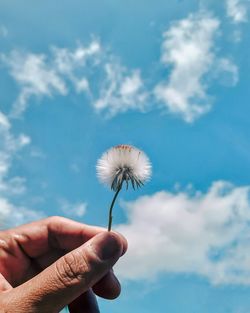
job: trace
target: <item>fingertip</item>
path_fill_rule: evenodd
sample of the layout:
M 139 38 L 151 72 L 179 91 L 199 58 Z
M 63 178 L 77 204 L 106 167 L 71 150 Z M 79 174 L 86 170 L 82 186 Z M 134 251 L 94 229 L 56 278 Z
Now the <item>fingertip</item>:
M 128 248 L 128 242 L 124 235 L 117 231 L 113 231 L 111 232 L 119 236 L 120 239 L 122 244 L 123 248 L 121 256 L 125 254 Z
M 116 260 L 117 261 L 122 254 L 123 250 L 123 243 L 120 236 L 117 233 L 105 231 L 100 233 L 94 237 L 89 241 L 89 244 L 96 254 L 100 260 L 105 261 L 112 260 Z
M 127 251 L 128 245 L 126 238 L 120 233 L 115 231 L 104 231 L 102 232 L 101 232 L 95 236 L 89 241 L 89 245 L 93 248 L 97 255 L 99 255 L 100 259 L 106 260 L 110 258 L 116 257 L 117 259 L 124 255 Z
M 118 280 L 113 272 L 114 271 L 109 271 L 102 279 L 95 284 L 92 288 L 95 294 L 100 297 L 110 300 L 116 299 L 120 294 L 121 292 L 121 286 L 119 280 Z

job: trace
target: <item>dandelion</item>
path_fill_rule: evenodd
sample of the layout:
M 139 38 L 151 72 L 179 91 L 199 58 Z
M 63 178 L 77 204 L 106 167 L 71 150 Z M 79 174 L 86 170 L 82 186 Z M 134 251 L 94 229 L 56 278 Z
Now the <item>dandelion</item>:
M 96 170 L 97 168 L 97 175 L 99 179 L 102 183 L 107 184 L 115 193 L 109 211 L 109 216 L 108 231 L 112 230 L 111 229 L 112 223 L 112 211 L 117 197 L 122 188 L 124 182 L 127 190 L 130 183 L 133 189 L 140 188 L 144 183 L 150 179 L 151 173 L 151 164 L 148 158 L 144 152 L 140 150 L 135 147 L 128 145 L 119 145 L 114 147 L 113 147 L 104 153 L 97 163 Z

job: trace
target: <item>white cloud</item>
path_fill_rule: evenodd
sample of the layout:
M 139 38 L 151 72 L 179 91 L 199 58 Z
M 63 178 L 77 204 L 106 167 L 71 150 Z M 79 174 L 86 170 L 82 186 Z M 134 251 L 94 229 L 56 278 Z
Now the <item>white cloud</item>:
M 118 113 L 124 112 L 130 109 L 144 110 L 145 106 L 145 101 L 147 96 L 139 70 L 134 70 L 130 71 L 126 68 L 121 65 L 117 62 L 114 62 L 105 64 L 105 69 L 106 77 L 103 84 L 101 88 L 100 97 L 97 101 L 94 102 L 94 106 L 97 111 L 107 111 L 108 115 L 112 116 Z
M 42 213 L 38 211 L 14 205 L 9 199 L 13 196 L 17 196 L 24 193 L 26 190 L 26 186 L 25 184 L 26 180 L 22 177 L 14 176 L 16 177 L 9 177 L 9 170 L 11 166 L 13 160 L 18 152 L 25 146 L 29 144 L 31 140 L 27 135 L 21 134 L 18 136 L 14 136 L 11 132 L 11 125 L 7 117 L 0 111 L 0 229 L 18 225 L 29 221 L 43 217 Z
M 86 212 L 87 204 L 86 202 L 80 202 L 72 203 L 65 199 L 59 199 L 58 201 L 60 209 L 65 215 L 71 217 L 75 217 L 80 218 L 84 216 Z
M 103 50 L 98 40 L 92 40 L 92 42 L 86 47 L 80 44 L 78 46 L 75 50 L 71 50 L 66 48 L 62 48 L 54 47 L 52 49 L 54 57 L 54 61 L 53 62 L 57 72 L 73 83 L 75 90 L 79 93 L 84 92 L 89 93 L 89 82 L 87 76 L 90 69 L 99 63 L 100 54 Z
M 145 102 L 148 95 L 145 90 L 143 81 L 139 69 L 133 69 L 131 70 L 122 65 L 120 61 L 108 50 L 102 47 L 98 40 L 93 39 L 87 47 L 80 44 L 74 49 L 51 47 L 49 54 L 37 54 L 28 52 L 13 51 L 8 55 L 1 55 L 2 62 L 6 64 L 9 68 L 11 75 L 18 85 L 20 89 L 20 93 L 14 105 L 12 116 L 19 116 L 25 111 L 29 104 L 31 97 L 35 97 L 40 98 L 45 96 L 50 97 L 57 95 L 67 96 L 70 91 L 70 85 L 72 85 L 76 93 L 84 93 L 89 99 L 93 106 L 98 112 L 103 111 L 110 116 L 132 109 L 145 110 Z
M 92 99 L 92 103 L 97 112 L 103 111 L 105 112 L 110 116 L 124 112 L 130 109 L 144 109 L 144 105 L 147 95 L 144 89 L 142 78 L 139 70 L 130 70 L 121 64 L 111 53 L 102 47 L 98 41 L 94 40 L 87 48 L 80 46 L 74 51 L 71 52 L 67 49 L 62 49 L 54 48 L 55 64 L 58 72 L 64 75 L 73 82 L 77 92 L 84 92 L 90 95 Z M 79 66 L 85 67 L 84 70 L 84 75 L 80 76 L 76 73 L 79 71 Z M 100 79 L 96 77 L 92 80 L 93 70 Z M 97 91 L 95 95 L 93 94 L 93 90 Z
M 5 129 L 5 130 L 10 128 L 10 124 L 8 119 L 0 110 L 0 125 L 1 129 Z
M 239 23 L 248 21 L 247 20 L 247 7 L 246 0 L 226 0 L 226 8 L 228 17 L 232 19 L 234 23 Z
M 128 254 L 122 258 L 117 269 L 120 276 L 129 279 L 151 279 L 162 273 L 185 273 L 201 275 L 205 277 L 214 284 L 250 284 L 250 186 L 236 187 L 226 182 L 219 181 L 214 183 L 206 193 L 186 191 L 173 193 L 164 191 L 148 196 L 141 197 L 134 201 L 125 204 L 129 219 L 127 224 L 119 225 L 116 229 L 127 237 L 129 244 Z
M 161 59 L 163 64 L 169 68 L 170 74 L 168 80 L 158 84 L 155 89 L 155 95 L 158 101 L 162 103 L 172 113 L 181 116 L 187 122 L 193 121 L 210 110 L 211 106 L 211 100 L 207 93 L 208 85 L 206 81 L 209 74 L 211 74 L 211 70 L 219 61 L 215 54 L 215 40 L 219 30 L 220 23 L 218 19 L 204 13 L 190 14 L 187 18 L 176 22 L 164 33 L 164 40 L 162 46 L 162 54 Z M 225 64 L 227 59 L 223 58 Z M 232 72 L 232 61 L 230 70 Z M 229 72 L 228 66 L 225 70 Z
M 0 229 L 5 229 L 23 224 L 29 222 L 40 219 L 45 217 L 45 216 L 42 212 L 34 210 L 32 210 L 22 207 L 18 207 L 9 202 L 7 199 L 0 196 Z
M 74 75 L 73 73 L 76 68 L 86 66 L 88 61 L 99 54 L 101 51 L 101 47 L 99 42 L 95 40 L 93 40 L 89 45 L 88 47 L 83 47 L 85 46 L 80 45 L 74 50 L 66 49 L 68 48 L 63 48 L 53 47 L 52 49 L 54 56 L 54 62 L 58 72 L 65 74 L 68 76 Z
M 64 82 L 58 75 L 54 69 L 48 63 L 45 55 L 41 54 L 23 53 L 17 51 L 13 51 L 7 59 L 5 56 L 5 61 L 10 68 L 10 72 L 12 76 L 16 81 L 20 87 L 21 91 L 17 100 L 14 105 L 13 112 L 14 115 L 20 115 L 26 108 L 28 104 L 28 100 L 33 96 L 51 96 L 55 93 L 61 94 L 63 95 L 67 94 L 67 90 L 66 86 Z
M 212 102 L 207 92 L 211 78 L 215 76 L 221 77 L 220 82 L 225 85 L 234 86 L 238 80 L 238 68 L 229 58 L 216 56 L 215 40 L 219 29 L 220 23 L 218 19 L 206 13 L 199 12 L 191 15 L 184 19 L 173 23 L 164 34 L 161 61 L 163 65 L 169 72 L 168 78 L 155 84 L 156 88 L 147 87 L 145 82 L 150 80 L 142 78 L 141 72 L 139 68 L 130 69 L 123 65 L 119 58 L 112 54 L 110 50 L 102 46 L 98 40 L 94 39 L 86 47 L 79 43 L 76 48 L 51 47 L 49 54 L 37 54 L 28 52 L 13 51 L 8 55 L 1 55 L 1 59 L 9 68 L 10 73 L 20 88 L 20 92 L 12 110 L 12 116 L 20 116 L 27 108 L 32 98 L 52 97 L 56 95 L 66 96 L 73 90 L 74 92 L 84 94 L 97 112 L 109 117 L 132 110 L 143 112 L 156 106 L 167 108 L 170 113 L 180 116 L 187 122 L 191 122 L 210 110 Z
M 29 103 L 31 97 L 36 97 L 40 98 L 45 96 L 50 97 L 56 95 L 60 95 L 64 96 L 68 94 L 69 90 L 68 82 L 70 82 L 78 93 L 84 92 L 89 93 L 89 82 L 85 75 L 87 75 L 89 63 L 93 66 L 98 63 L 98 56 L 101 52 L 101 48 L 99 42 L 93 39 L 87 48 L 80 45 L 75 49 L 70 50 L 70 49 L 54 47 L 51 48 L 50 54 L 38 54 L 27 52 L 22 52 L 17 50 L 13 51 L 8 55 L 1 55 L 2 62 L 9 67 L 10 73 L 13 78 L 19 86 L 20 90 L 19 96 L 14 104 L 13 109 L 12 116 L 20 116 L 26 109 Z
M 21 134 L 17 137 L 13 136 L 10 131 L 11 127 L 10 123 L 7 117 L 1 112 L 0 113 L 0 183 L 4 179 L 9 169 L 12 159 L 16 152 L 24 146 L 30 143 L 30 139 L 27 135 Z
M 46 153 L 40 149 L 40 148 L 36 146 L 32 146 L 30 150 L 30 156 L 33 158 L 46 159 L 47 157 Z
M 220 58 L 215 66 L 215 77 L 217 74 L 217 76 L 220 81 L 220 83 L 226 86 L 234 86 L 238 83 L 239 79 L 239 71 L 237 66 L 230 60 L 226 58 Z
M 26 179 L 22 177 L 16 176 L 9 179 L 5 179 L 4 183 L 2 180 L 0 183 L 0 192 L 9 195 L 17 195 L 24 194 L 26 191 Z

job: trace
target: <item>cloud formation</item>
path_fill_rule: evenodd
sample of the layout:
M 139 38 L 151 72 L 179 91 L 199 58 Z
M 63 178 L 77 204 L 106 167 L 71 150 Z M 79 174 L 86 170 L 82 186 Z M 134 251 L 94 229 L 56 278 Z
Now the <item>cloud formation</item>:
M 58 200 L 59 207 L 63 214 L 69 217 L 73 217 L 80 218 L 84 216 L 86 214 L 87 204 L 86 202 L 78 202 L 72 203 L 70 202 L 66 199 L 63 198 Z
M 192 122 L 196 119 L 210 110 L 212 103 L 211 98 L 207 93 L 209 76 L 220 62 L 220 58 L 216 56 L 215 49 L 215 42 L 220 26 L 220 21 L 206 13 L 200 13 L 190 15 L 184 19 L 173 23 L 171 27 L 163 34 L 163 38 L 161 62 L 170 72 L 168 79 L 158 84 L 155 89 L 155 97 L 172 113 L 178 115 L 183 118 L 186 122 Z M 234 75 L 237 68 L 233 63 L 225 58 L 223 64 L 228 66 L 219 68 Z
M 1 59 L 4 64 L 8 66 L 11 75 L 21 89 L 13 107 L 12 116 L 20 116 L 27 108 L 32 98 L 52 97 L 58 95 L 67 96 L 72 90 L 79 94 L 84 94 L 97 112 L 109 117 L 132 110 L 143 112 L 160 107 L 188 122 L 192 122 L 210 110 L 213 103 L 213 97 L 209 95 L 208 91 L 213 82 L 213 78 L 219 79 L 219 82 L 229 87 L 235 86 L 238 81 L 238 68 L 229 57 L 218 55 L 216 44 L 220 27 L 220 20 L 205 12 L 197 12 L 181 20 L 173 22 L 163 35 L 162 49 L 160 64 L 162 68 L 166 73 L 166 78 L 161 78 L 157 81 L 152 81 L 151 77 L 143 78 L 140 69 L 126 67 L 117 56 L 112 53 L 110 49 L 105 48 L 97 39 L 93 39 L 87 46 L 80 43 L 73 49 L 53 46 L 47 54 L 38 54 L 29 52 L 13 51 L 8 55 L 2 55 Z
M 132 202 L 125 203 L 126 210 L 128 215 L 128 223 L 119 225 L 116 229 L 125 235 L 129 242 L 129 249 L 127 254 L 121 261 L 116 269 L 121 277 L 132 280 L 143 279 L 152 279 L 163 273 L 184 273 L 201 275 L 214 284 L 237 284 L 250 285 L 250 277 L 250 186 L 238 187 L 222 181 L 216 181 L 207 192 L 202 192 L 191 190 L 173 193 L 165 191 L 159 192 L 149 196 L 143 196 Z
M 2 55 L 2 60 L 9 68 L 11 75 L 18 85 L 20 89 L 20 93 L 13 107 L 12 116 L 19 116 L 27 109 L 31 97 L 41 98 L 45 96 L 50 97 L 58 95 L 67 96 L 70 91 L 70 85 L 78 93 L 84 93 L 91 101 L 94 108 L 97 112 L 105 111 L 106 115 L 111 116 L 132 109 L 136 109 L 143 110 L 145 100 L 147 96 L 139 70 L 130 70 L 121 64 L 119 60 L 101 46 L 99 41 L 93 39 L 87 47 L 80 44 L 74 49 L 52 47 L 49 54 L 39 54 L 16 51 L 12 51 L 9 55 Z
M 214 71 L 215 75 L 222 85 L 229 86 L 227 87 L 232 87 L 236 85 L 238 83 L 239 79 L 239 70 L 238 68 L 230 59 L 226 58 L 220 58 L 217 63 Z
M 28 209 L 24 207 L 18 207 L 14 205 L 6 198 L 0 196 L 0 230 L 2 229 L 6 229 L 8 228 L 17 226 L 29 222 L 40 219 L 45 217 L 45 215 L 40 211 L 39 211 Z
M 31 220 L 40 218 L 44 215 L 42 213 L 37 211 L 22 207 L 16 206 L 12 204 L 9 198 L 14 195 L 19 195 L 25 192 L 26 188 L 25 183 L 25 179 L 21 177 L 9 177 L 9 171 L 14 158 L 19 151 L 24 147 L 30 143 L 30 138 L 22 133 L 18 136 L 14 136 L 11 132 L 11 125 L 7 117 L 0 111 L 0 229 L 12 226 L 15 226 Z
M 115 115 L 115 114 L 124 112 L 130 109 L 134 109 L 143 111 L 145 108 L 145 103 L 148 95 L 145 90 L 143 81 L 139 70 L 129 70 L 117 62 L 113 62 L 111 63 L 106 63 L 104 69 L 106 74 L 106 78 L 101 86 L 100 97 L 94 103 L 94 107 L 98 112 L 102 111 L 106 111 L 110 117 Z
M 246 22 L 247 20 L 248 9 L 247 6 L 246 1 L 242 0 L 226 0 L 226 6 L 227 16 L 232 19 L 233 22 L 235 23 L 239 23 Z
M 65 95 L 67 94 L 67 90 L 66 86 L 64 82 L 57 74 L 55 70 L 46 63 L 46 57 L 43 55 L 29 53 L 27 54 L 14 51 L 11 55 L 7 62 L 10 67 L 12 77 L 14 78 L 20 87 L 21 91 L 14 105 L 13 110 L 13 115 L 19 115 L 25 110 L 29 100 L 33 96 L 50 96 L 54 93 Z
M 2 55 L 1 58 L 2 62 L 9 68 L 10 74 L 19 86 L 20 92 L 13 106 L 12 115 L 16 117 L 21 115 L 25 111 L 29 104 L 30 98 L 34 97 L 38 98 L 47 97 L 58 95 L 66 96 L 69 92 L 69 82 L 77 92 L 88 92 L 88 81 L 83 74 L 81 70 L 86 68 L 88 60 L 90 59 L 92 63 L 97 62 L 97 56 L 100 52 L 100 47 L 98 42 L 94 40 L 86 47 L 79 45 L 73 50 L 62 48 L 52 47 L 50 55 L 33 53 L 16 50 L 12 51 L 9 55 Z
M 18 150 L 30 143 L 30 138 L 24 134 L 21 134 L 17 137 L 13 136 L 11 132 L 11 125 L 8 118 L 0 110 L 0 182 L 2 183 L 4 178 L 5 179 L 10 167 L 13 157 Z

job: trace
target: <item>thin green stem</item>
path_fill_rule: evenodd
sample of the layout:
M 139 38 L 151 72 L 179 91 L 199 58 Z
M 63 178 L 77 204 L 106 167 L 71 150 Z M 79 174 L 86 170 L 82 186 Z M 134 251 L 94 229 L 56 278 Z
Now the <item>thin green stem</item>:
M 115 202 L 117 197 L 119 193 L 122 188 L 122 186 L 120 186 L 117 190 L 113 198 L 109 211 L 109 220 L 108 227 L 108 231 L 111 231 L 112 221 L 113 218 L 112 213 Z

